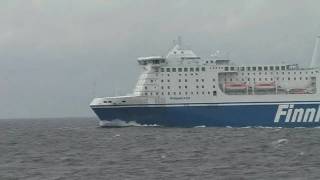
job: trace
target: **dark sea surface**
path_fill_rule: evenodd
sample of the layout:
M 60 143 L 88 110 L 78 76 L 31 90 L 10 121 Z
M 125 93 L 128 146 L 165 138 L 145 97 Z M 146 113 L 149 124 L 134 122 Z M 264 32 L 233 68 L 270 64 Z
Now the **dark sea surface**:
M 320 129 L 287 129 L 241 128 L 191 128 L 187 129 L 173 128 L 148 127 L 108 128 L 100 128 L 96 119 L 44 119 L 22 120 L 0 120 L 0 180 L 12 179 L 35 180 L 50 179 L 54 180 L 73 179 L 110 179 L 115 180 L 134 179 L 138 180 L 161 179 L 283 179 L 320 179 Z

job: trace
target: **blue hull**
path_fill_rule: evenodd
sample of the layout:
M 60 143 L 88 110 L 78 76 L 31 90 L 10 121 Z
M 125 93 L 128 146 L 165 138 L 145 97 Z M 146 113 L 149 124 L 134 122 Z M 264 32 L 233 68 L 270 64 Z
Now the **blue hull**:
M 193 127 L 197 126 L 216 127 L 299 127 L 316 127 L 320 126 L 319 117 L 320 119 L 320 110 L 319 106 L 320 102 L 312 102 L 305 104 L 298 103 L 278 104 L 235 104 L 223 104 L 187 105 L 165 106 L 148 106 L 122 107 L 116 106 L 112 107 L 94 106 L 91 107 L 101 121 L 111 121 L 116 119 L 128 122 L 135 122 L 142 125 L 156 125 L 168 127 Z

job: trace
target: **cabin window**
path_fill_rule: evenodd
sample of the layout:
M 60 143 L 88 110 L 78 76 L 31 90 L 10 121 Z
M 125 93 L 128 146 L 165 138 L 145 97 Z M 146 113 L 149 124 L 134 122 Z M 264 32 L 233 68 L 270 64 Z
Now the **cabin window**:
M 180 82 L 181 82 L 181 79 L 177 80 Z
M 252 70 L 255 71 L 258 69 L 256 67 L 252 67 Z
M 194 72 L 194 68 L 190 68 L 190 72 Z
M 258 67 L 258 71 L 262 71 L 262 67 Z
M 269 67 L 270 71 L 273 71 L 275 69 L 273 68 L 275 67 L 271 66 Z
M 166 71 L 169 72 L 170 72 L 170 68 L 167 68 Z
M 202 85 L 202 88 L 204 88 L 204 85 Z
M 229 71 L 229 67 L 225 67 L 225 71 Z
M 213 85 L 213 88 L 215 88 L 215 85 Z
M 176 95 L 176 92 L 173 92 L 174 95 Z
M 172 72 L 176 72 L 176 68 L 172 68 Z
M 215 79 L 213 79 L 213 82 L 215 82 Z
M 285 66 L 281 66 L 281 70 L 286 70 L 286 67 Z
M 199 67 L 195 68 L 196 72 L 199 72 L 199 68 L 197 68 Z
M 251 67 L 247 67 L 247 71 L 251 71 Z
M 149 95 L 147 94 L 149 93 L 145 93 L 145 96 Z
M 181 86 L 179 86 L 179 89 L 181 89 Z
M 168 82 L 170 82 L 169 78 L 167 81 Z
M 267 71 L 268 69 L 268 67 L 266 66 L 264 66 L 264 71 Z
M 234 67 L 230 67 L 230 71 L 234 71 Z
M 164 68 L 161 68 L 161 72 L 164 72 Z
M 185 86 L 185 89 L 187 89 L 187 86 Z
M 204 79 L 202 79 L 202 82 L 204 82 Z
M 188 68 L 184 68 L 184 72 L 188 72 Z
M 202 67 L 202 71 L 205 71 L 205 67 Z
M 170 86 L 167 86 L 168 89 L 170 89 Z
M 149 88 L 145 87 L 145 91 L 146 90 Z
M 217 92 L 215 91 L 213 91 L 213 95 L 216 96 Z
M 188 92 L 185 92 L 185 95 L 188 95 Z
M 182 72 L 182 68 L 178 68 L 178 72 Z
M 243 71 L 245 70 L 245 67 L 241 67 L 240 70 Z
M 277 66 L 276 65 L 275 70 L 279 71 L 281 69 L 279 68 L 281 67 Z
M 199 79 L 196 79 L 196 82 L 199 82 Z
M 187 79 L 185 79 L 185 82 L 187 82 Z

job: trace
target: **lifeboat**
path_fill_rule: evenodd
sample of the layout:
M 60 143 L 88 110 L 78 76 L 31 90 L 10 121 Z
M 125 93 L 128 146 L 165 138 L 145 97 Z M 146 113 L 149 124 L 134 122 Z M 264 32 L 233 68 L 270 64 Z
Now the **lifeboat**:
M 291 89 L 287 92 L 290 94 L 310 94 L 311 92 L 306 89 L 298 88 L 294 88 L 296 89 Z
M 259 83 L 255 84 L 255 89 L 258 90 L 272 90 L 276 88 L 276 86 L 274 82 L 268 83 L 269 82 L 265 83 Z
M 225 89 L 228 90 L 245 90 L 247 89 L 247 85 L 244 83 L 225 83 Z

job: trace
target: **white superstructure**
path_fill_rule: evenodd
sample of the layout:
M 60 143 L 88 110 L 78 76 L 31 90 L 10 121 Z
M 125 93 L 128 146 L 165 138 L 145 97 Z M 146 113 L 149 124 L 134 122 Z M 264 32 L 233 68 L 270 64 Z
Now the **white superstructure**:
M 92 105 L 121 105 L 144 104 L 148 105 L 159 104 L 196 103 L 245 102 L 270 102 L 275 100 L 280 101 L 311 101 L 320 95 L 320 83 L 318 46 L 316 46 L 312 61 L 310 67 L 301 67 L 296 64 L 282 64 L 238 65 L 234 63 L 225 56 L 221 56 L 217 53 L 208 59 L 202 59 L 191 50 L 182 48 L 180 45 L 176 45 L 166 56 L 160 56 L 144 57 L 138 58 L 139 65 L 143 68 L 143 72 L 140 76 L 134 90 L 133 95 L 128 96 L 97 98 L 92 102 Z

